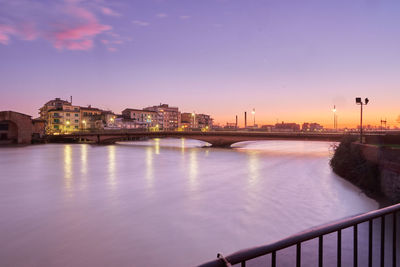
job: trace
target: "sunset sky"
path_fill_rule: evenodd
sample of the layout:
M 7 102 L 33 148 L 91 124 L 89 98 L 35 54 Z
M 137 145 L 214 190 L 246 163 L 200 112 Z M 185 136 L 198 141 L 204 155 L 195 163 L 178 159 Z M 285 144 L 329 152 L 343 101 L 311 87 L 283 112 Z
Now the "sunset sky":
M 256 123 L 263 124 L 282 122 L 318 122 L 332 128 L 333 120 L 332 108 L 336 104 L 339 127 L 356 125 L 359 120 L 359 108 L 353 99 L 358 96 L 371 99 L 365 110 L 365 123 L 379 125 L 381 118 L 387 118 L 388 125 L 400 126 L 396 120 L 400 113 L 400 1 L 354 0 L 309 1 L 261 0 L 116 0 L 112 1 L 94 0 L 55 0 L 39 1 L 17 0 L 0 0 L 0 110 L 14 110 L 37 117 L 38 108 L 47 101 L 56 97 L 68 99 L 71 94 L 76 105 L 90 105 L 119 113 L 125 108 L 139 108 L 165 103 L 179 107 L 181 111 L 211 114 L 217 123 L 235 122 L 235 115 L 239 115 L 239 122 L 243 125 L 243 112 L 256 108 Z

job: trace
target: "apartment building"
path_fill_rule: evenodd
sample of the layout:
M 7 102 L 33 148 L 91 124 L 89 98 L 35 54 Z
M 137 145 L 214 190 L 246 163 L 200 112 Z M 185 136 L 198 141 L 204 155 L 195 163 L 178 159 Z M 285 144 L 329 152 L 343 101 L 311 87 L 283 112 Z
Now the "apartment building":
M 144 110 L 128 108 L 122 111 L 122 116 L 126 119 L 131 119 L 135 124 L 135 128 L 144 128 L 157 127 L 158 123 L 158 116 L 157 112 L 149 110 Z
M 80 107 L 72 105 L 71 102 L 58 98 L 53 99 L 44 104 L 39 110 L 40 119 L 45 120 L 46 122 L 46 133 L 50 134 L 59 133 L 67 133 L 79 130 L 81 118 L 80 113 Z
M 156 112 L 157 116 L 157 124 L 159 125 L 160 129 L 169 130 L 173 130 L 179 128 L 181 123 L 181 114 L 179 111 L 178 107 L 171 107 L 167 104 L 160 104 L 161 105 L 144 108 L 143 110 Z

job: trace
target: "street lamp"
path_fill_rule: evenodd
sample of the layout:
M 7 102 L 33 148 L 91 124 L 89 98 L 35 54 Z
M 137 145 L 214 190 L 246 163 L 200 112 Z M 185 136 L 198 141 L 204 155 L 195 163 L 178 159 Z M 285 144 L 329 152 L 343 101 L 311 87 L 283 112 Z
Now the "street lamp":
M 362 138 L 363 128 L 362 124 L 363 112 L 363 105 L 367 105 L 369 103 L 369 99 L 367 98 L 366 97 L 364 102 L 363 103 L 361 97 L 357 97 L 355 100 L 356 100 L 356 104 L 359 105 L 360 105 L 360 135 L 360 143 L 362 143 Z
M 82 122 L 84 126 L 84 130 L 86 130 L 86 121 L 84 119 Z
M 334 104 L 334 108 L 332 110 L 334 116 L 333 117 L 334 121 L 333 119 L 334 130 L 338 131 L 337 130 L 337 118 L 336 113 L 337 109 L 336 111 L 336 107 Z
M 253 120 L 253 128 L 255 128 L 255 108 L 253 108 L 252 113 L 254 122 Z
M 193 113 L 191 114 L 193 118 L 193 124 L 192 128 L 195 128 L 195 112 L 191 112 Z

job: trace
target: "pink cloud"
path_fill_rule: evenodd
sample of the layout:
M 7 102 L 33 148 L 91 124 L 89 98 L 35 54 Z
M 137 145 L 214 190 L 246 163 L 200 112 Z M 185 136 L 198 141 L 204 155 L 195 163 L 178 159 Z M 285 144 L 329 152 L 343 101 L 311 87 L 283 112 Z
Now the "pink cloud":
M 37 31 L 33 22 L 27 22 L 22 25 L 19 30 L 19 34 L 21 35 L 24 40 L 32 40 L 36 39 L 39 33 Z
M 22 40 L 34 40 L 40 37 L 45 38 L 52 43 L 54 47 L 60 50 L 66 49 L 71 50 L 88 50 L 93 47 L 95 38 L 104 33 L 117 35 L 111 31 L 112 26 L 101 23 L 97 17 L 95 11 L 98 14 L 106 14 L 112 16 L 120 15 L 109 8 L 98 5 L 97 0 L 88 0 L 84 1 L 78 0 L 63 0 L 58 1 L 50 2 L 50 6 L 43 4 L 39 2 L 33 6 L 22 6 L 22 3 L 16 2 L 16 6 L 20 5 L 20 8 L 27 12 L 27 16 L 19 17 L 11 15 L 15 12 L 14 4 L 5 5 L 5 14 L 7 14 L 7 6 L 10 11 L 10 15 L 5 17 L 4 21 L 8 21 L 7 24 L 0 24 L 0 44 L 6 45 L 9 44 L 12 37 L 16 37 Z M 35 16 L 29 16 L 30 13 Z M 48 9 L 52 10 L 50 13 Z
M 16 33 L 16 29 L 14 27 L 7 25 L 1 25 L 0 23 L 0 43 L 4 45 L 7 45 L 9 41 L 10 37 L 9 36 Z
M 60 30 L 53 33 L 51 37 L 54 45 L 57 49 L 82 50 L 90 50 L 93 46 L 93 39 L 96 35 L 100 34 L 105 31 L 111 30 L 112 27 L 108 25 L 104 25 L 99 23 L 94 14 L 83 8 L 75 6 L 71 6 L 65 11 L 68 13 L 78 19 L 78 25 L 74 26 L 67 25 L 63 25 Z
M 100 7 L 101 12 L 106 15 L 111 16 L 121 16 L 120 14 L 109 8 L 105 7 Z

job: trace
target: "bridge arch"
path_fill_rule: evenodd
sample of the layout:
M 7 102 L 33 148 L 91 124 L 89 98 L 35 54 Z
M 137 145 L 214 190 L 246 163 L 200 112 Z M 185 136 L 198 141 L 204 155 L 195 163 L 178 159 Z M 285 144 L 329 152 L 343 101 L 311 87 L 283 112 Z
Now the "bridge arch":
M 24 114 L 16 112 L 10 111 L 0 111 L 0 143 L 30 144 L 32 139 L 32 123 L 31 116 Z

